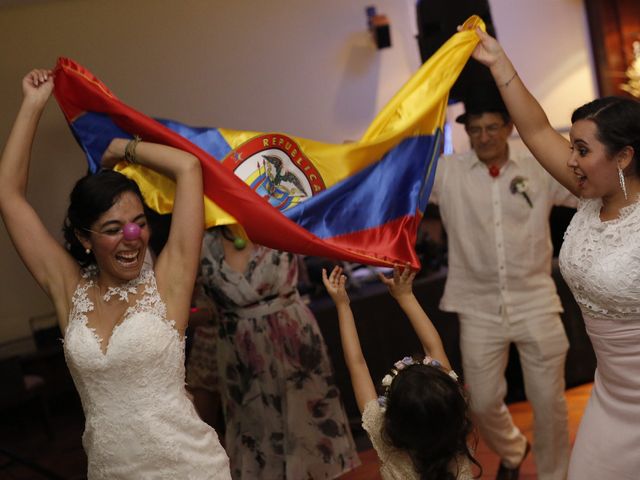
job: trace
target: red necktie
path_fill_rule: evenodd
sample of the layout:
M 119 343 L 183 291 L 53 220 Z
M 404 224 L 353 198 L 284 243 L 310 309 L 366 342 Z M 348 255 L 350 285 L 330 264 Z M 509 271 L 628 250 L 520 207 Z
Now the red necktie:
M 488 170 L 490 175 L 490 176 L 494 178 L 499 176 L 500 172 L 500 167 L 497 166 L 493 164 L 491 165 L 490 165 Z

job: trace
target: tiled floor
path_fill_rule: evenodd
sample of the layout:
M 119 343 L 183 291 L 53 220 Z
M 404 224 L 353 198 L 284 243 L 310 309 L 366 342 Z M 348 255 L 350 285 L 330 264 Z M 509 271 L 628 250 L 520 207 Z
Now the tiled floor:
M 81 437 L 84 419 L 77 398 L 73 397 L 57 403 L 52 410 L 51 420 L 55 436 L 51 440 L 47 436 L 40 417 L 31 413 L 30 406 L 26 405 L 9 411 L 4 411 L 0 419 L 0 480 L 37 480 L 51 478 L 78 480 L 86 478 L 86 459 L 81 443 Z M 570 437 L 572 444 L 591 389 L 591 385 L 585 385 L 567 391 L 569 414 Z M 357 469 L 341 477 L 342 480 L 379 480 L 378 461 L 374 451 L 367 449 L 360 454 L 363 465 Z M 522 402 L 509 405 L 515 422 L 531 441 L 532 438 L 532 413 L 528 403 Z M 477 456 L 484 469 L 483 479 L 494 479 L 498 466 L 498 459 L 480 439 L 477 451 Z M 9 452 L 50 471 L 58 477 L 43 475 L 9 458 L 4 452 Z M 531 454 L 524 462 L 520 477 L 521 480 L 532 480 L 537 478 L 533 456 Z

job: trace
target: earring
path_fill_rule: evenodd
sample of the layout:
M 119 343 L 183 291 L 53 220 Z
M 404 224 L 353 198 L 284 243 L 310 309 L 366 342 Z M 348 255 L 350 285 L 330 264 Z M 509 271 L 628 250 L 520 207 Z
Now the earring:
M 625 181 L 622 169 L 618 165 L 618 172 L 620 185 L 624 195 L 626 201 L 628 199 L 627 194 L 626 188 Z
M 85 252 L 87 255 L 91 254 L 91 250 L 90 248 L 86 248 L 85 251 Z

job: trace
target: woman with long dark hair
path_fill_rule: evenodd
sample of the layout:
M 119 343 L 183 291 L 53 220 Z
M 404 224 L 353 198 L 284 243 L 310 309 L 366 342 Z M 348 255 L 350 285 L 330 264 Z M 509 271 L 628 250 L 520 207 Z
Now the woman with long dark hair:
M 25 197 L 31 148 L 40 117 L 53 89 L 54 77 L 50 70 L 32 70 L 22 81 L 24 98 L 0 161 L 0 212 L 18 253 L 36 280 L 53 302 L 64 337 L 65 357 L 81 399 L 86 419 L 83 444 L 88 456 L 88 479 L 230 479 L 228 461 L 214 430 L 199 419 L 184 387 L 184 336 L 198 263 L 203 227 L 202 177 L 198 159 L 188 153 L 169 147 L 135 139 L 113 139 L 103 155 L 102 166 L 108 169 L 124 159 L 157 170 L 175 181 L 176 187 L 172 223 L 167 243 L 152 268 L 145 261 L 150 234 L 146 219 L 144 203 L 137 185 L 121 174 L 108 170 L 80 179 L 72 191 L 65 227 L 66 249 L 57 244 Z
M 560 269 L 582 311 L 586 328 L 598 359 L 593 390 L 579 428 L 569 466 L 569 480 L 636 479 L 640 470 L 640 254 L 640 102 L 631 98 L 607 97 L 594 100 L 573 111 L 569 140 L 553 129 L 540 105 L 523 84 L 515 68 L 497 41 L 486 33 L 477 30 L 480 41 L 472 56 L 489 67 L 516 127 L 526 145 L 543 167 L 570 191 L 580 198 L 578 210 L 567 229 L 559 257 Z

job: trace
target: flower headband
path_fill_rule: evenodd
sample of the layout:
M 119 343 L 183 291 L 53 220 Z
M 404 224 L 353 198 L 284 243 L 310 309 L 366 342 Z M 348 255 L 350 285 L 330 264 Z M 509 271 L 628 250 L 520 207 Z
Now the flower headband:
M 429 356 L 425 356 L 421 361 L 416 361 L 411 357 L 407 356 L 400 360 L 394 363 L 394 366 L 389 374 L 385 375 L 381 382 L 384 389 L 384 394 L 378 397 L 378 402 L 381 407 L 386 407 L 389 389 L 393 381 L 399 372 L 412 365 L 417 365 L 421 364 L 438 368 L 442 367 L 442 363 Z M 448 372 L 448 374 L 453 380 L 458 381 L 458 376 L 453 369 Z

